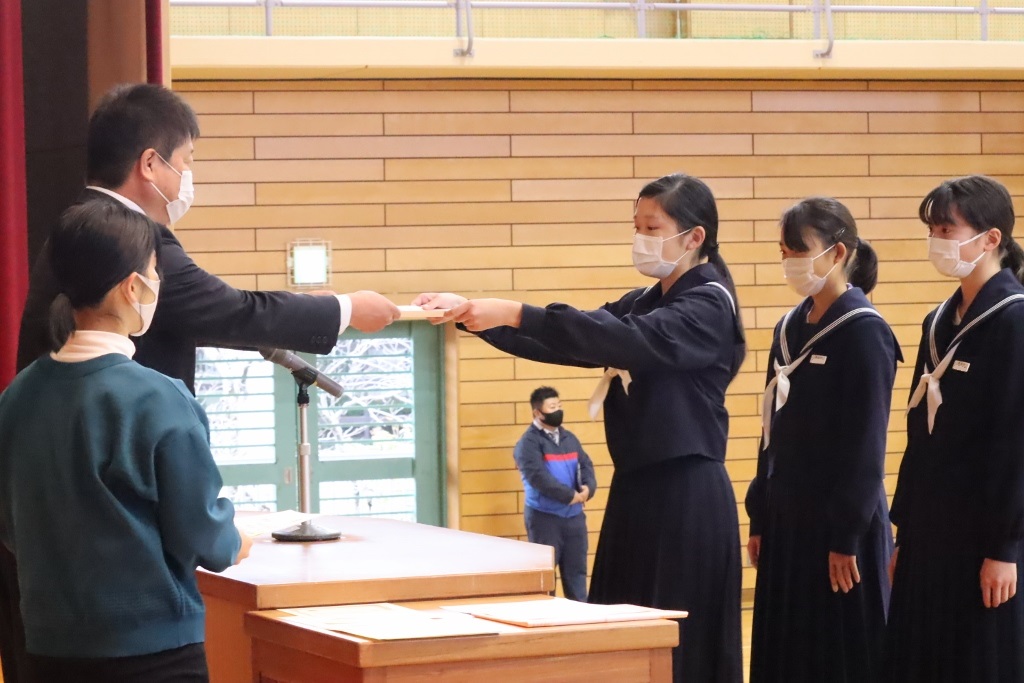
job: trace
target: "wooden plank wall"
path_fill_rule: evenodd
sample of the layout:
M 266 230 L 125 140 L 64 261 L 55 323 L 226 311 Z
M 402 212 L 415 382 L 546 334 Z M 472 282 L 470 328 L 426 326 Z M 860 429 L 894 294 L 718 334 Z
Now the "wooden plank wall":
M 804 195 L 830 194 L 846 202 L 881 258 L 880 281 L 873 299 L 899 336 L 909 360 L 898 374 L 887 466 L 890 493 L 905 441 L 900 406 L 905 405 L 921 319 L 954 288 L 937 275 L 927 260 L 925 232 L 915 217 L 920 198 L 943 178 L 975 172 L 994 174 L 1009 186 L 1024 209 L 1024 86 L 1019 83 L 650 81 L 476 81 L 188 82 L 174 84 L 200 113 L 203 137 L 196 146 L 197 205 L 179 227 L 179 236 L 201 265 L 244 288 L 284 288 L 285 244 L 298 237 L 331 239 L 336 290 L 376 289 L 405 304 L 420 290 L 438 290 L 594 307 L 648 281 L 630 266 L 632 201 L 644 181 L 680 170 L 706 178 L 719 199 L 722 249 L 736 280 L 752 353 L 728 396 L 732 419 L 727 465 L 741 501 L 755 469 L 759 398 L 772 327 L 795 300 L 780 276 L 776 222 L 782 210 Z M 522 539 L 523 494 L 510 451 L 529 419 L 528 395 L 538 384 L 554 384 L 564 397 L 568 422 L 596 461 L 600 490 L 588 509 L 592 554 L 612 471 L 600 424 L 587 421 L 584 407 L 600 373 L 546 366 L 506 357 L 466 334 L 459 339 L 461 528 Z M 748 568 L 743 579 L 749 596 L 754 572 Z

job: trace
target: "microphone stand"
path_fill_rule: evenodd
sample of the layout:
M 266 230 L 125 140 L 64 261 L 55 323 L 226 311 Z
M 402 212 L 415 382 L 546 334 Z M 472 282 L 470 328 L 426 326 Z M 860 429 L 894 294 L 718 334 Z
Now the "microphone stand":
M 317 377 L 309 370 L 292 372 L 298 386 L 297 400 L 299 421 L 298 466 L 298 476 L 300 512 L 307 514 L 311 513 L 311 480 L 310 461 L 311 449 L 308 437 L 307 413 L 310 400 L 308 390 Z M 312 520 L 306 520 L 295 526 L 273 532 L 272 536 L 275 540 L 287 542 L 310 542 L 335 540 L 341 537 L 341 532 L 319 526 Z

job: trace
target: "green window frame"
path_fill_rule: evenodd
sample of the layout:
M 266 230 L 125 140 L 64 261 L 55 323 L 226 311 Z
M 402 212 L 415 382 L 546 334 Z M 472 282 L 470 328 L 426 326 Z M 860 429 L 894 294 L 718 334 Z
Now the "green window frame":
M 443 330 L 423 322 L 398 322 L 373 335 L 346 329 L 331 355 L 298 354 L 336 379 L 346 390 L 339 401 L 313 387 L 307 419 L 311 450 L 311 511 L 335 514 L 391 517 L 441 526 L 446 520 L 444 427 Z M 285 510 L 298 508 L 296 383 L 287 370 L 263 360 L 256 352 L 202 347 L 197 358 L 197 396 L 210 418 L 212 447 L 224 481 L 223 495 L 233 499 L 239 509 Z

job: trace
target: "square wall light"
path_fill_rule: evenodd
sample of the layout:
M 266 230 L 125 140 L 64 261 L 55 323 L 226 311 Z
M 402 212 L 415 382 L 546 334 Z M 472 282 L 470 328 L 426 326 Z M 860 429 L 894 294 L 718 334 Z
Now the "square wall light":
M 331 247 L 329 241 L 319 240 L 297 240 L 289 244 L 288 261 L 291 285 L 298 287 L 310 287 L 326 285 L 331 282 Z

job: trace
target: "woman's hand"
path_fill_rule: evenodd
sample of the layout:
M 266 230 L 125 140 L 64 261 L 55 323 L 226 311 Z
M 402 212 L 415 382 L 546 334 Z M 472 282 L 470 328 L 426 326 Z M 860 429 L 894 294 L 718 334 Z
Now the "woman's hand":
M 831 585 L 833 592 L 841 591 L 847 593 L 853 589 L 861 580 L 855 555 L 844 555 L 830 551 L 829 556 L 829 572 Z
M 520 327 L 522 312 L 522 303 L 501 299 L 473 299 L 454 307 L 444 316 L 438 319 L 439 323 L 452 321 L 463 324 L 469 331 L 476 332 L 483 331 L 502 326 Z
M 757 569 L 759 560 L 761 547 L 761 536 L 759 535 L 749 537 L 747 545 L 748 555 L 751 566 Z
M 987 557 L 982 564 L 980 575 L 980 583 L 983 602 L 986 608 L 996 608 L 1008 601 L 1016 595 L 1017 575 L 1017 567 L 1015 563 L 998 561 Z
M 465 297 L 452 293 L 422 293 L 413 300 L 412 305 L 419 306 L 424 310 L 449 309 L 459 306 L 467 301 Z

